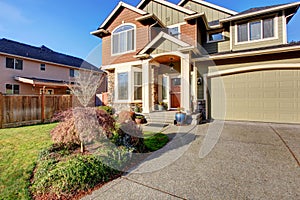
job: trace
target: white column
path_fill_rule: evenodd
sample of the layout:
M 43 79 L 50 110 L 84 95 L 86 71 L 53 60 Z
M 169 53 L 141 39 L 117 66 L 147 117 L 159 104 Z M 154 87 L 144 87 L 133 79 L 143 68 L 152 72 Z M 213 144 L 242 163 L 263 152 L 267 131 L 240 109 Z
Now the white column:
M 150 67 L 149 60 L 144 60 L 142 66 L 142 84 L 143 82 L 142 89 L 142 95 L 143 109 L 143 113 L 150 113 L 150 102 L 151 92 L 150 87 L 151 83 L 151 71 Z
M 193 111 L 197 108 L 198 90 L 197 89 L 198 85 L 197 84 L 198 81 L 197 78 L 198 70 L 195 64 L 195 61 L 193 65 L 193 70 L 192 85 L 192 92 L 191 90 L 193 97 L 193 101 L 192 103 L 194 104 L 193 107 L 194 110 Z
M 208 119 L 208 91 L 209 93 L 208 88 L 208 81 L 207 74 L 205 74 L 203 75 L 204 93 L 205 107 L 206 111 L 205 109 L 206 113 L 206 119 Z
M 191 112 L 191 96 L 190 75 L 190 53 L 186 54 L 182 57 L 181 58 L 181 107 L 184 108 L 184 111 L 189 112 Z

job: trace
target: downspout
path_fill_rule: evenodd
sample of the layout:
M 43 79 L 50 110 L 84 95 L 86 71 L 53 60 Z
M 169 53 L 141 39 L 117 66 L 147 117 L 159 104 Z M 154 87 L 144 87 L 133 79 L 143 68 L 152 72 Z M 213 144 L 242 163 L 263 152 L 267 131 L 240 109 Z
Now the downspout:
M 288 42 L 287 34 L 288 36 L 287 31 L 287 19 L 290 17 L 294 16 L 296 14 L 294 13 L 291 14 L 287 16 L 284 16 L 285 18 L 285 23 L 284 24 L 285 28 L 284 26 L 285 34 L 284 32 L 285 36 L 284 41 L 285 39 L 284 43 L 287 44 Z M 284 14 L 285 15 L 285 12 L 283 12 Z
M 149 41 L 153 40 L 151 39 L 152 35 L 151 36 L 152 27 L 158 24 L 158 21 L 155 22 L 155 23 L 149 26 L 149 33 L 148 38 L 149 36 Z

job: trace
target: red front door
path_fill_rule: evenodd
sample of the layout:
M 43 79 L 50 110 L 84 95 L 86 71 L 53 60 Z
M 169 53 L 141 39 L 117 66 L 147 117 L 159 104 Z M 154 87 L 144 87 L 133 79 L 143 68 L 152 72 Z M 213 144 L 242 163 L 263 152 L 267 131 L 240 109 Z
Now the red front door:
M 170 93 L 171 103 L 171 108 L 176 108 L 180 107 L 181 91 L 181 78 L 171 78 L 171 89 Z

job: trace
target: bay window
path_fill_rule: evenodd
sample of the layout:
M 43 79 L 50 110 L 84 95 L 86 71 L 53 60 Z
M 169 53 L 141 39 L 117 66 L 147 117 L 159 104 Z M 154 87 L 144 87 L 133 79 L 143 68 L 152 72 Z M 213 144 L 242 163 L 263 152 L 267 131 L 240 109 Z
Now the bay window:
M 142 72 L 134 72 L 134 100 L 142 100 Z
M 257 20 L 246 23 L 242 23 L 237 25 L 237 42 L 244 42 L 261 40 L 275 37 L 274 18 L 266 18 L 268 19 Z
M 117 78 L 117 84 L 118 96 L 118 100 L 128 100 L 128 72 L 124 72 L 122 73 L 118 73 Z

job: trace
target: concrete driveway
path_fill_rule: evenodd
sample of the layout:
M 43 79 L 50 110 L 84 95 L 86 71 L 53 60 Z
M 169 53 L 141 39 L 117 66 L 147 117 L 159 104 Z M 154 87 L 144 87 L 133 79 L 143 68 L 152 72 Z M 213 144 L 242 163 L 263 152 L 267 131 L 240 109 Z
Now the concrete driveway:
M 300 125 L 295 125 L 260 123 L 232 122 L 225 122 L 224 126 L 222 126 L 220 134 L 211 134 L 210 138 L 206 135 L 208 131 L 212 126 L 208 124 L 193 127 L 179 127 L 172 126 L 166 131 L 173 139 L 165 149 L 152 155 L 138 167 L 122 177 L 107 184 L 83 199 L 289 199 L 300 199 Z M 204 144 L 216 144 L 208 155 L 202 158 L 200 151 Z

